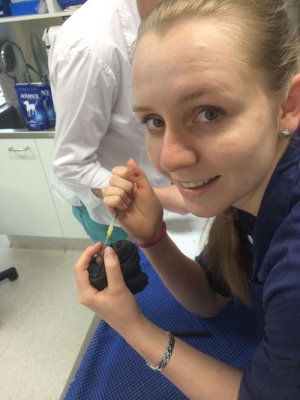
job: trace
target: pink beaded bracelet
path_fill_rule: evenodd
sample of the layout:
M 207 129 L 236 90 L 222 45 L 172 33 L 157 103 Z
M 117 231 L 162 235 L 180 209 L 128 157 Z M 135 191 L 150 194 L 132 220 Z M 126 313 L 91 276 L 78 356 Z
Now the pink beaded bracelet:
M 136 241 L 137 242 L 135 242 L 137 246 L 143 249 L 144 248 L 148 248 L 153 246 L 159 242 L 165 235 L 167 230 L 166 222 L 164 221 L 163 220 L 163 224 L 161 229 L 158 235 L 152 239 L 152 240 L 146 243 L 140 243 Z

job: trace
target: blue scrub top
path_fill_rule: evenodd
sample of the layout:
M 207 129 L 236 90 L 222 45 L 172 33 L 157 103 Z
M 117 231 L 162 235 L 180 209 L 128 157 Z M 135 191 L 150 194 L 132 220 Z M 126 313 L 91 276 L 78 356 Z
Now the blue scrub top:
M 240 389 L 239 400 L 300 400 L 300 134 L 291 140 L 287 150 L 276 167 L 263 198 L 257 218 L 237 209 L 236 221 L 243 243 L 253 261 L 253 267 L 251 280 L 263 284 L 263 303 L 265 314 L 265 334 L 244 374 Z M 223 282 L 216 282 L 208 271 L 206 271 L 210 283 L 214 290 L 225 296 L 230 296 L 229 287 Z M 205 262 L 202 254 L 195 259 L 203 266 Z

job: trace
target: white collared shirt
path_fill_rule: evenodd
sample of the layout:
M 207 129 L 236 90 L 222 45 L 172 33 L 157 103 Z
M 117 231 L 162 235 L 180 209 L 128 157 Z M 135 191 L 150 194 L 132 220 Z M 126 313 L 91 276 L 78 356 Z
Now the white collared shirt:
M 111 218 L 105 209 L 100 199 L 93 194 L 90 188 L 101 188 L 107 185 L 113 166 L 124 165 L 132 157 L 143 168 L 153 186 L 160 186 L 170 184 L 152 166 L 147 156 L 145 146 L 145 129 L 132 113 L 131 67 L 134 45 L 136 39 L 140 18 L 135 0 L 89 0 L 68 19 L 59 30 L 50 48 L 49 61 L 50 79 L 56 112 L 56 127 L 53 169 L 53 187 L 57 194 L 71 205 L 85 205 L 94 220 L 101 223 L 109 223 Z

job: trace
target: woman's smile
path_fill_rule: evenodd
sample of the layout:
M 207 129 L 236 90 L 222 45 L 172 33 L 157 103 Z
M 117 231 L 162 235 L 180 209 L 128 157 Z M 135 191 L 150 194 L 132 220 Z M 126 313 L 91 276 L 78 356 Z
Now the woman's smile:
M 194 182 L 179 182 L 182 187 L 185 188 L 190 188 L 194 189 L 205 185 L 217 177 L 217 176 L 203 180 L 201 180 Z
M 177 181 L 179 182 L 174 182 L 180 191 L 183 196 L 198 196 L 202 195 L 214 187 L 215 184 L 219 181 L 220 175 L 219 175 L 203 180 L 185 182 Z

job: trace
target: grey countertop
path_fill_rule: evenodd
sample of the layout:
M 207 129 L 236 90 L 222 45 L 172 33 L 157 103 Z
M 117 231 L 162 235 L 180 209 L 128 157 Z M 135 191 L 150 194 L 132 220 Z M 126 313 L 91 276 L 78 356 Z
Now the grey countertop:
M 31 139 L 50 138 L 54 138 L 55 132 L 54 130 L 31 131 L 26 129 L 0 129 L 0 139 L 15 138 L 20 138 L 25 139 L 29 138 Z

